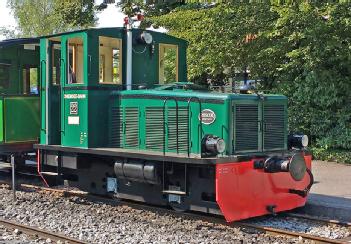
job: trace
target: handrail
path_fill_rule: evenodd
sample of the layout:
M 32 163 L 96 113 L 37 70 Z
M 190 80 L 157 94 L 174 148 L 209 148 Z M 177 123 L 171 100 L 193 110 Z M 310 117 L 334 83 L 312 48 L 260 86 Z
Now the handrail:
M 166 105 L 169 100 L 171 100 L 175 101 L 176 105 L 176 138 L 177 154 L 179 154 L 179 140 L 178 136 L 179 132 L 178 119 L 178 108 L 179 110 L 178 102 L 176 98 L 167 98 L 164 100 L 163 107 L 163 155 L 167 154 L 166 153 L 166 126 L 165 115 Z
M 61 80 L 63 80 L 63 83 L 65 83 L 67 78 L 66 72 L 65 74 L 67 68 L 65 64 L 65 59 L 61 58 L 60 59 L 60 70 L 62 66 L 63 71 L 62 69 L 62 73 L 61 75 L 61 69 L 60 72 L 60 78 L 61 76 L 60 84 L 61 82 Z M 62 76 L 63 75 L 64 78 L 62 79 Z M 59 85 L 63 86 L 61 84 Z
M 189 128 L 188 135 L 188 141 L 187 139 L 188 146 L 187 151 L 188 149 L 188 157 L 190 157 L 190 150 L 191 152 L 190 146 L 191 128 L 191 118 L 189 118 L 190 114 L 191 104 L 192 100 L 197 100 L 199 105 L 200 111 L 200 115 L 199 113 L 200 119 L 200 123 L 198 126 L 198 131 L 200 127 L 200 132 L 199 134 L 201 139 L 202 135 L 202 107 L 201 100 L 197 97 L 192 97 L 190 98 L 189 98 L 187 106 L 188 116 L 188 130 Z M 199 150 L 201 154 L 201 144 L 199 139 Z
M 40 99 L 40 108 L 42 109 L 43 106 L 42 103 L 43 92 L 41 91 L 42 87 L 44 90 L 43 81 L 44 77 L 43 76 L 43 66 L 42 64 L 44 63 L 46 67 L 46 60 L 41 60 L 40 65 L 40 79 L 41 83 L 40 87 L 40 95 L 39 93 Z M 46 119 L 44 123 L 45 127 L 43 129 L 43 121 L 41 118 L 41 130 L 46 132 L 47 133 L 46 127 L 47 127 L 46 123 Z M 47 112 L 46 103 L 45 106 L 45 116 L 42 117 L 46 118 L 46 110 Z M 45 83 L 45 89 L 47 85 L 48 85 L 46 81 Z M 48 96 L 47 92 L 46 94 L 45 92 L 45 96 Z M 46 73 L 45 76 L 46 78 Z
M 88 77 L 91 73 L 92 69 L 92 56 L 90 55 L 88 55 L 88 59 L 89 63 L 88 68 Z
M 63 71 L 61 75 L 61 79 L 60 83 L 62 82 L 64 84 L 60 84 L 60 100 L 62 114 L 61 115 L 61 133 L 65 134 L 65 127 L 66 129 L 65 122 L 66 122 L 65 117 L 65 108 L 64 95 L 63 88 L 65 85 L 67 77 L 66 71 L 67 69 L 65 62 L 65 59 L 61 58 L 60 59 L 60 66 L 63 62 L 63 65 L 60 67 L 64 67 L 63 68 L 62 72 Z M 65 78 L 62 78 L 63 77 Z

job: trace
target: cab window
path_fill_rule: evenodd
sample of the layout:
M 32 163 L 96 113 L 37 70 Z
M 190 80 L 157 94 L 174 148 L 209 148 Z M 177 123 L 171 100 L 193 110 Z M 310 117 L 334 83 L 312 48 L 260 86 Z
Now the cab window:
M 164 84 L 178 81 L 178 46 L 176 45 L 164 44 L 160 44 L 159 49 L 160 47 L 159 54 L 159 80 L 160 84 Z
M 83 71 L 84 67 L 84 50 L 83 39 L 81 38 L 72 38 L 68 40 L 68 52 L 67 73 L 67 83 L 70 84 L 83 84 L 84 82 L 84 75 Z
M 122 60 L 122 43 L 120 39 L 100 36 L 99 39 L 99 83 L 104 84 L 122 84 L 122 66 L 121 68 Z
M 23 94 L 37 94 L 39 93 L 38 86 L 38 68 L 35 66 L 25 66 L 23 69 Z

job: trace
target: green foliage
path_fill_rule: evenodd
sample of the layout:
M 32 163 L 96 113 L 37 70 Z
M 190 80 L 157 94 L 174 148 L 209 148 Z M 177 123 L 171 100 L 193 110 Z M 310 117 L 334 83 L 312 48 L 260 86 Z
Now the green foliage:
M 302 2 L 286 5 L 274 5 L 255 3 L 248 4 L 232 3 L 218 4 L 209 8 L 202 5 L 185 5 L 178 8 L 166 15 L 153 17 L 152 21 L 155 26 L 163 26 L 168 29 L 171 34 L 189 41 L 188 57 L 189 75 L 190 80 L 200 83 L 210 79 L 223 83 L 238 72 L 249 66 L 250 74 L 250 79 L 260 79 L 260 88 L 278 93 L 283 93 L 289 97 L 289 125 L 291 131 L 297 131 L 306 133 L 312 137 L 312 142 L 315 147 L 325 151 L 336 150 L 351 150 L 351 144 L 351 30 L 351 4 Z
M 169 30 L 171 34 L 189 41 L 188 61 L 189 75 L 191 80 L 201 77 L 217 80 L 222 80 L 225 68 L 231 70 L 230 76 L 238 69 L 243 70 L 248 64 L 247 51 L 251 49 L 251 44 L 244 42 L 247 35 L 265 31 L 270 25 L 271 19 L 274 17 L 275 13 L 270 12 L 270 6 L 266 4 L 262 4 L 250 5 L 250 8 L 243 4 L 220 4 L 210 8 L 196 4 L 194 5 L 180 7 L 169 14 L 152 18 L 152 22 L 157 26 L 163 26 Z
M 93 26 L 96 21 L 94 13 L 94 3 L 89 0 L 8 0 L 8 5 L 13 12 L 19 26 L 20 36 L 34 36 L 45 35 Z
M 331 150 L 327 150 L 322 148 L 314 147 L 316 148 L 312 148 L 311 150 L 313 154 L 314 158 L 321 160 L 327 161 L 331 161 L 341 163 L 346 163 L 351 164 L 351 151 L 347 150 L 339 150 L 335 149 Z
M 166 83 L 173 82 L 177 81 L 176 80 L 176 62 L 177 64 L 176 53 L 177 49 L 173 48 L 166 48 L 165 50 L 164 57 L 164 61 L 163 59 L 164 65 L 164 78 Z
M 7 39 L 16 38 L 17 36 L 16 32 L 14 30 L 6 28 L 7 27 L 0 27 L 0 36 L 4 36 Z

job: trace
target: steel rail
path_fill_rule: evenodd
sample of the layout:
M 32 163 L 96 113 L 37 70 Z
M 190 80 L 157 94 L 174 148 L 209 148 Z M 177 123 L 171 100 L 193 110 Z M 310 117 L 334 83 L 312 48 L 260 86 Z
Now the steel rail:
M 51 232 L 41 229 L 17 223 L 9 220 L 1 219 L 0 220 L 0 225 L 10 229 L 17 229 L 22 232 L 26 234 L 31 236 L 35 236 L 43 238 L 48 239 L 48 238 L 54 241 L 60 241 L 64 243 L 79 244 L 83 244 L 88 243 L 77 239 L 76 239 L 57 233 Z
M 66 197 L 75 196 L 84 198 L 88 200 L 92 200 L 99 201 L 115 205 L 125 205 L 139 209 L 147 210 L 156 212 L 169 214 L 178 217 L 187 217 L 192 219 L 205 221 L 211 223 L 215 223 L 231 227 L 248 228 L 255 229 L 261 232 L 272 235 L 281 235 L 290 237 L 295 238 L 301 238 L 305 240 L 313 241 L 315 243 L 322 243 L 341 244 L 348 243 L 350 240 L 340 239 L 333 239 L 322 237 L 300 232 L 295 232 L 283 229 L 281 229 L 248 223 L 244 221 L 240 221 L 232 223 L 226 223 L 222 216 L 210 216 L 199 213 L 185 212 L 178 212 L 161 206 L 147 205 L 143 203 L 138 203 L 133 201 L 123 200 L 118 199 L 118 201 L 111 199 L 111 198 L 93 195 L 82 191 L 76 191 L 61 189 L 56 189 L 38 186 L 27 184 L 20 184 L 18 185 L 24 189 L 41 191 L 54 193 L 58 193 Z M 344 223 L 340 223 L 336 221 L 328 221 L 324 219 L 313 218 L 312 220 L 328 224 L 340 225 L 344 226 Z M 291 217 L 302 218 L 308 218 L 298 215 L 291 215 Z M 5 184 L 9 185 L 8 183 L 0 182 L 0 185 Z
M 241 222 L 237 225 L 244 227 L 251 228 L 273 235 L 282 235 L 291 237 L 296 238 L 301 238 L 305 240 L 309 240 L 314 242 L 315 243 L 325 243 L 338 244 L 342 244 L 346 243 L 346 241 L 341 239 L 333 239 L 322 237 L 317 236 L 299 232 L 294 232 L 282 229 L 275 228 L 262 226 L 254 224 L 242 223 Z
M 347 227 L 351 228 L 351 222 L 347 222 L 333 219 L 321 218 L 308 215 L 304 214 L 294 213 L 287 212 L 289 213 L 283 213 L 282 216 L 286 216 L 289 217 L 306 219 L 308 220 L 320 222 L 333 225 L 338 225 Z

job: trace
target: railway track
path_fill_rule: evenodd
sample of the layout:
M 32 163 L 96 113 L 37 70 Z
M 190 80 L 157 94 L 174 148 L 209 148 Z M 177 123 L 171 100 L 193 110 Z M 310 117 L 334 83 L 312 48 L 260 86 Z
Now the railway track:
M 9 229 L 13 229 L 14 230 L 16 229 L 30 236 L 40 237 L 41 238 L 45 239 L 49 239 L 53 241 L 64 243 L 77 244 L 82 244 L 87 243 L 73 238 L 57 233 L 51 232 L 41 229 L 21 224 L 11 221 L 3 219 L 0 219 L 0 225 L 1 225 Z
M 243 221 L 232 223 L 226 223 L 224 219 L 218 216 L 212 216 L 189 212 L 179 212 L 166 208 L 157 206 L 147 205 L 130 201 L 120 200 L 117 201 L 114 199 L 99 196 L 91 195 L 85 192 L 72 190 L 50 188 L 27 184 L 18 184 L 19 187 L 24 190 L 36 191 L 38 192 L 55 194 L 66 197 L 81 197 L 91 201 L 106 203 L 112 205 L 126 205 L 133 208 L 147 210 L 155 212 L 173 215 L 179 217 L 186 217 L 192 219 L 205 221 L 211 223 L 215 223 L 233 227 L 252 229 L 270 235 L 274 235 L 287 236 L 293 238 L 297 238 L 300 240 L 305 240 L 310 241 L 313 243 L 330 243 L 334 244 L 351 243 L 351 236 L 350 239 L 332 239 L 309 234 L 299 232 L 295 232 L 279 228 L 268 227 Z M 290 213 L 286 213 L 282 215 L 298 218 L 307 219 L 320 222 L 326 225 L 338 225 L 345 226 L 351 229 L 351 223 L 340 222 L 333 220 L 320 219 L 313 217 Z M 47 233 L 48 237 L 54 240 L 59 240 L 64 241 L 56 238 L 66 238 L 59 234 Z M 81 241 L 69 238 L 65 242 L 74 243 L 85 243 Z M 0 182 L 0 185 L 9 187 L 11 185 L 7 182 Z M 45 233 L 38 233 L 38 236 L 45 235 Z

